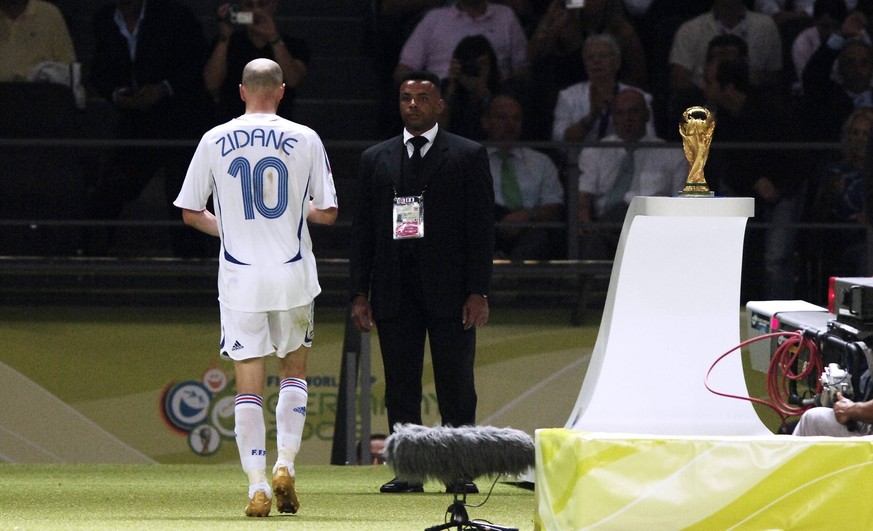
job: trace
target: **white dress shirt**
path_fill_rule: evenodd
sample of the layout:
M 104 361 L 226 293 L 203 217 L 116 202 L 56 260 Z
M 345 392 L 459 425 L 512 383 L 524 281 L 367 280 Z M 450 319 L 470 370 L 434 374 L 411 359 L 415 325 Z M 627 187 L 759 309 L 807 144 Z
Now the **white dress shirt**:
M 634 162 L 634 176 L 630 189 L 625 193 L 624 201 L 629 204 L 634 196 L 675 196 L 683 189 L 689 170 L 689 165 L 681 149 L 674 147 L 640 147 L 633 150 Z M 619 168 L 626 151 L 622 141 L 615 135 L 611 135 L 602 141 L 622 144 L 615 147 L 591 147 L 583 148 L 579 156 L 579 166 L 580 172 L 578 190 L 594 195 L 593 212 L 595 218 L 603 213 L 608 194 L 615 183 Z M 646 135 L 640 142 L 665 142 L 653 135 Z

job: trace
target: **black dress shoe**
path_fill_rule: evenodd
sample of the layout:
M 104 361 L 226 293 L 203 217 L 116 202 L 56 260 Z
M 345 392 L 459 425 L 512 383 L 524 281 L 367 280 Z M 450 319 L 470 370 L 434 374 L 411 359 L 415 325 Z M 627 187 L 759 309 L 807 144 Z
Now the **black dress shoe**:
M 381 486 L 380 492 L 385 493 L 419 493 L 423 492 L 423 485 L 418 483 L 413 483 L 401 480 L 395 477 L 395 478 Z
M 474 482 L 470 481 L 458 481 L 446 485 L 446 493 L 465 494 L 475 494 L 479 493 L 478 488 Z

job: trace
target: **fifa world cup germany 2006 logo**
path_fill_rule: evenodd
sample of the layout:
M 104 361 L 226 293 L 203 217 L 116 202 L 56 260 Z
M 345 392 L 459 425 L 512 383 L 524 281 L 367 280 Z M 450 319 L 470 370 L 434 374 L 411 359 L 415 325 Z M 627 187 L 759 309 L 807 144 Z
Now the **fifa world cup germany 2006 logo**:
M 715 194 L 710 190 L 704 176 L 704 169 L 708 156 L 715 125 L 715 121 L 710 111 L 704 107 L 694 106 L 685 110 L 683 114 L 683 121 L 680 125 L 680 133 L 682 137 L 684 154 L 690 165 L 689 172 L 684 189 L 679 192 L 680 196 L 705 197 L 711 197 Z

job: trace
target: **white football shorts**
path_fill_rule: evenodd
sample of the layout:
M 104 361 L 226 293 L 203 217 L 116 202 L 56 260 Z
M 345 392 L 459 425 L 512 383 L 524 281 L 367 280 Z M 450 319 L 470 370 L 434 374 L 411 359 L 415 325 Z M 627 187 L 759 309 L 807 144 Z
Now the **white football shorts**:
M 283 311 L 255 312 L 244 312 L 232 310 L 220 303 L 220 317 L 222 334 L 220 346 L 220 356 L 237 361 L 276 354 L 279 358 L 284 358 L 287 353 L 297 350 L 300 346 L 311 347 L 313 335 L 313 320 L 314 300 L 306 305 Z

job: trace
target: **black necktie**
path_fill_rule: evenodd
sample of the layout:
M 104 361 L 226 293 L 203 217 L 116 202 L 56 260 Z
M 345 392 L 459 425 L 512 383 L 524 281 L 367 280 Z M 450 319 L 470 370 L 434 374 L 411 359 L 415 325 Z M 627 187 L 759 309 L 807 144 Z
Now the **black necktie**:
M 428 141 L 427 137 L 419 136 L 414 136 L 409 141 L 413 147 L 413 152 L 410 161 L 410 181 L 407 183 L 413 187 L 417 187 L 419 182 L 419 178 L 422 158 L 421 149 Z

